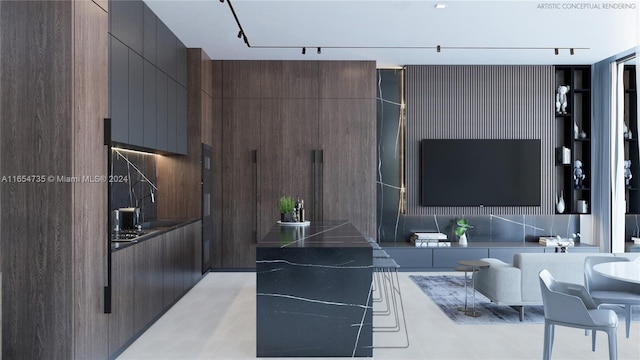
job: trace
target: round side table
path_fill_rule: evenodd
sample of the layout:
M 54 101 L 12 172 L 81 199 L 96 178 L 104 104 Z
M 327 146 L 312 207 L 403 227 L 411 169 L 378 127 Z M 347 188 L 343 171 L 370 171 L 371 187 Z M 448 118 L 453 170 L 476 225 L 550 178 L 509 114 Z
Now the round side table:
M 474 317 L 478 317 L 482 315 L 481 313 L 475 310 L 475 273 L 481 268 L 488 267 L 491 265 L 487 262 L 478 260 L 461 260 L 456 263 L 471 268 L 472 274 L 472 308 L 465 312 L 466 315 Z
M 461 311 L 466 313 L 469 309 L 468 308 L 468 277 L 468 272 L 474 271 L 473 270 L 473 268 L 469 266 L 460 266 L 454 268 L 455 271 L 464 272 L 465 276 L 465 299 L 464 306 L 462 307 L 458 307 L 457 310 Z

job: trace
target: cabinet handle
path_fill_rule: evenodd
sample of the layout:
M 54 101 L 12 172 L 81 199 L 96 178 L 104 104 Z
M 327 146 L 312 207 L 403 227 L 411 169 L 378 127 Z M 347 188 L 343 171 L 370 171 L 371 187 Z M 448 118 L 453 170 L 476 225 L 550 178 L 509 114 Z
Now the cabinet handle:
M 314 217 L 319 221 L 323 220 L 322 210 L 323 206 L 322 207 L 323 176 L 322 169 L 324 161 L 324 150 L 320 149 L 321 150 L 313 150 L 313 199 Z
M 254 207 L 254 239 L 257 244 L 259 240 L 259 214 L 258 209 L 260 201 L 260 191 L 259 182 L 260 176 L 259 155 L 258 150 L 254 149 L 252 152 L 253 161 L 254 165 L 254 200 L 255 198 Z

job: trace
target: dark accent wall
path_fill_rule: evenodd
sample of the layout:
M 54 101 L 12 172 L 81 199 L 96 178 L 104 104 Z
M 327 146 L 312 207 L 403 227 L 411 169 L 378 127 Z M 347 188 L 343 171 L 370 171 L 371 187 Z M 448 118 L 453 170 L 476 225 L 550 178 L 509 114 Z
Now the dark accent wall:
M 552 66 L 408 66 L 406 70 L 407 114 L 407 176 L 407 213 L 415 215 L 436 214 L 446 215 L 463 214 L 554 214 L 555 188 L 554 153 L 556 145 L 556 129 L 553 110 L 554 96 L 554 70 Z M 500 139 L 541 139 L 541 207 L 419 207 L 419 172 L 418 157 L 419 141 L 426 138 L 465 139 L 471 138 Z M 463 169 L 459 174 L 473 180 L 473 174 L 465 173 Z
M 428 212 L 419 214 L 409 214 L 402 212 L 403 204 L 401 175 L 403 171 L 402 166 L 402 159 L 405 155 L 402 150 L 403 130 L 401 123 L 402 109 L 403 71 L 398 69 L 379 69 L 377 81 L 377 159 L 378 163 L 377 182 L 377 238 L 383 242 L 406 242 L 413 231 L 427 231 L 442 232 L 448 235 L 449 239 L 455 239 L 453 223 L 457 217 L 465 216 L 475 227 L 469 231 L 469 242 L 513 242 L 536 241 L 539 236 L 550 235 L 559 235 L 565 237 L 571 237 L 580 230 L 580 217 L 576 215 L 509 213 L 504 212 L 500 209 L 494 209 L 487 213 L 470 215 L 468 209 L 445 209 L 451 213 L 443 214 L 428 211 L 435 208 L 425 208 Z M 438 101 L 448 104 L 453 108 L 457 103 L 462 106 L 469 101 L 463 92 L 449 92 L 437 95 Z M 416 113 L 427 112 L 426 104 L 418 109 L 411 109 L 412 104 L 408 104 L 407 113 Z M 415 197 L 414 204 L 418 203 L 417 192 L 407 191 L 406 197 Z M 449 126 L 434 120 L 434 127 Z M 536 98 L 543 96 L 531 91 L 528 95 Z M 485 89 L 487 94 L 496 94 L 495 90 Z M 414 100 L 424 98 L 415 94 Z M 548 126 L 555 128 L 552 121 Z M 473 128 L 480 127 L 474 123 Z M 407 83 L 407 88 L 413 85 Z M 492 85 L 495 80 L 489 81 Z

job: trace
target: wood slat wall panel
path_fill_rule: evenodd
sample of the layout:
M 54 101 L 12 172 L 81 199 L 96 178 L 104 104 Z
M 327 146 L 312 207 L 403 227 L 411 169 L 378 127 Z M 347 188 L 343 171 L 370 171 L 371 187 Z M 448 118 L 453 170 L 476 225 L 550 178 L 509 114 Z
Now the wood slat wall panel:
M 73 183 L 73 256 L 73 275 L 74 343 L 74 359 L 108 358 L 108 315 L 104 314 L 103 288 L 106 284 L 107 234 L 107 181 L 91 183 Z M 74 111 L 72 123 L 73 149 L 71 153 L 73 161 L 73 175 L 78 176 L 107 176 L 107 148 L 103 145 L 104 119 L 108 113 L 108 14 L 94 2 L 74 1 L 74 89 L 73 93 Z
M 72 338 L 73 334 L 72 313 L 72 277 L 73 236 L 70 210 L 72 206 L 72 183 L 45 182 L 41 183 L 3 183 L 0 188 L 2 203 L 0 238 L 2 251 L 2 357 L 6 359 L 68 359 L 73 357 Z M 0 6 L 0 51 L 2 58 L 0 65 L 1 82 L 0 145 L 0 173 L 4 176 L 35 175 L 72 175 L 72 162 L 71 119 L 73 114 L 72 85 L 72 2 L 15 2 L 1 1 Z
M 556 128 L 554 121 L 554 72 L 552 66 L 408 66 L 406 73 L 407 111 L 407 168 L 406 172 L 407 192 L 407 214 L 414 215 L 440 214 L 445 215 L 468 214 L 553 214 L 555 191 L 555 175 L 554 159 Z M 425 138 L 450 138 L 541 139 L 541 207 L 420 207 L 418 198 L 419 188 L 419 141 Z

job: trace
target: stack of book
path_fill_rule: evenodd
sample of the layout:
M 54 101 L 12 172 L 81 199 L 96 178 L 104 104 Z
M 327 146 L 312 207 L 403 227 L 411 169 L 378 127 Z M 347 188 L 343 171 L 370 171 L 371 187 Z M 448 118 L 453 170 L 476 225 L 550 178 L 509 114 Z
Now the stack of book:
M 410 236 L 410 240 L 412 244 L 417 247 L 451 247 L 451 242 L 447 240 L 447 235 L 440 233 L 415 232 Z
M 570 239 L 566 238 L 554 237 L 539 237 L 539 244 L 544 246 L 553 247 L 562 247 L 573 246 L 574 242 Z

